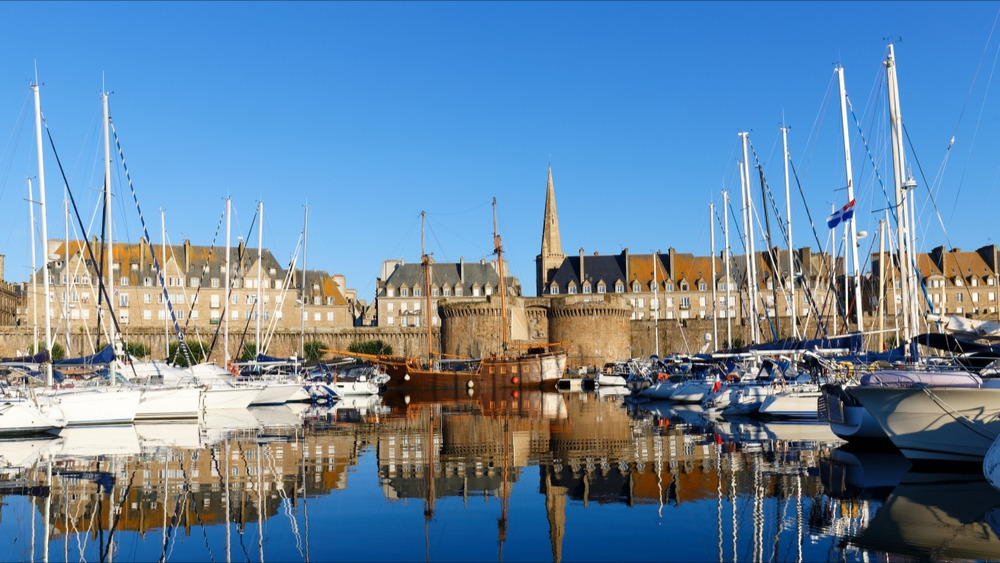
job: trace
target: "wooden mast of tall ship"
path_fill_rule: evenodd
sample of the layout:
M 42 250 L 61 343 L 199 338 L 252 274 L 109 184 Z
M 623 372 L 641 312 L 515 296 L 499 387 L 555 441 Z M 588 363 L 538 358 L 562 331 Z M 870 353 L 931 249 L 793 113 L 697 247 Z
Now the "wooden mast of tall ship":
M 421 210 L 421 263 L 424 275 L 424 281 L 425 307 L 427 350 L 427 365 L 428 369 L 433 369 L 434 364 L 433 359 L 433 333 L 432 329 L 433 321 L 433 312 L 431 306 L 431 270 L 432 258 L 426 253 L 425 246 L 425 212 Z
M 494 252 L 497 257 L 497 270 L 499 278 L 499 284 L 501 319 L 502 349 L 505 356 L 508 348 L 508 336 L 505 282 L 503 264 L 503 253 L 501 239 L 497 232 L 496 203 L 496 199 L 494 196 L 492 200 L 493 216 L 493 228 Z

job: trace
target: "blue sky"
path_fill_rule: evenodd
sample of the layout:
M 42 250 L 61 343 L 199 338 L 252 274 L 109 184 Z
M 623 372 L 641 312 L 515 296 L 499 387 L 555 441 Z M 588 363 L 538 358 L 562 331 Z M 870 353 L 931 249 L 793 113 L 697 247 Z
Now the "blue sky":
M 0 127 L 5 128 L 0 163 L 0 251 L 6 255 L 6 281 L 26 281 L 31 264 L 26 179 L 37 176 L 30 85 L 37 69 L 43 112 L 85 224 L 95 212 L 103 176 L 100 92 L 111 91 L 111 113 L 153 242 L 161 241 L 160 209 L 164 214 L 168 243 L 211 244 L 228 195 L 234 199 L 233 240 L 248 233 L 258 200 L 264 202 L 264 245 L 287 265 L 300 239 L 305 206 L 309 206 L 307 267 L 343 274 L 362 299 L 372 300 L 383 259 L 420 260 L 422 210 L 427 212 L 426 246 L 438 262 L 489 259 L 492 251 L 492 198 L 497 197 L 499 228 L 513 275 L 534 295 L 534 259 L 540 248 L 547 166 L 553 169 L 563 248 L 566 254 L 667 251 L 709 254 L 709 202 L 721 205 L 723 188 L 738 202 L 739 131 L 747 131 L 780 210 L 785 204 L 780 125 L 789 125 L 789 150 L 805 199 L 792 179 L 794 246 L 818 246 L 804 211 L 810 210 L 822 245 L 829 233 L 822 219 L 846 201 L 843 145 L 834 66 L 843 64 L 849 97 L 886 187 L 891 190 L 883 64 L 889 40 L 895 43 L 902 112 L 912 147 L 908 159 L 918 183 L 918 245 L 925 250 L 941 245 L 971 250 L 994 242 L 1000 146 L 1000 101 L 991 89 L 1000 41 L 995 28 L 1000 2 L 45 2 L 0 2 Z M 857 127 L 851 122 L 858 228 L 874 234 L 886 204 Z M 142 229 L 120 166 L 114 175 L 115 240 L 137 241 Z M 54 156 L 45 148 L 49 238 L 63 238 L 63 186 Z M 742 250 L 734 221 L 729 230 L 734 253 Z M 861 243 L 862 254 L 878 247 L 873 235 Z M 721 250 L 722 227 L 716 224 L 716 251 Z

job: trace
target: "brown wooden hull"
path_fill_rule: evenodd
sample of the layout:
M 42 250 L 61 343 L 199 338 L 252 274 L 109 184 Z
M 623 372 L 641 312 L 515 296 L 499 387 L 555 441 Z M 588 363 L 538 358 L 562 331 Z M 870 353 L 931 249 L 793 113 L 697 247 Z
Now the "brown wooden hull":
M 567 354 L 563 351 L 524 354 L 517 356 L 498 356 L 481 359 L 475 371 L 452 371 L 424 369 L 415 358 L 391 357 L 380 358 L 378 362 L 390 377 L 386 387 L 390 389 L 474 389 L 554 389 L 558 381 L 566 376 Z

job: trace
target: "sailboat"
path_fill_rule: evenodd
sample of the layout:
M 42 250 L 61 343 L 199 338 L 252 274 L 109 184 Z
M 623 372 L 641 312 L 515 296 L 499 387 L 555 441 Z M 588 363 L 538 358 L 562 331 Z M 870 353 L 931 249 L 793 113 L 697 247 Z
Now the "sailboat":
M 426 323 L 428 349 L 427 362 L 422 363 L 415 357 L 362 354 L 336 350 L 326 350 L 331 353 L 362 358 L 378 364 L 390 377 L 387 388 L 474 389 L 477 385 L 488 389 L 505 388 L 553 388 L 565 374 L 568 356 L 563 343 L 530 344 L 526 346 L 514 346 L 508 340 L 506 296 L 501 239 L 496 232 L 496 199 L 493 198 L 494 251 L 497 255 L 499 283 L 502 342 L 502 353 L 478 359 L 440 360 L 441 354 L 433 352 L 431 290 L 431 270 L 432 258 L 427 254 L 424 246 L 423 225 L 421 238 L 422 252 L 421 262 L 424 272 L 426 308 L 428 319 Z M 453 370 L 447 369 L 448 365 L 456 366 Z

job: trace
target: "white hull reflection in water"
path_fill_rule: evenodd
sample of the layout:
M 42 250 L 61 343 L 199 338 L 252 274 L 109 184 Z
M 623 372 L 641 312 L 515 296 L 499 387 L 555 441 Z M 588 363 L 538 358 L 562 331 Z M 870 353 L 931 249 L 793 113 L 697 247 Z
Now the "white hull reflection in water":
M 700 406 L 585 392 L 496 391 L 432 401 L 397 395 L 365 397 L 325 404 L 207 411 L 203 420 L 69 428 L 60 436 L 0 442 L 1 533 L 19 542 L 0 542 L 0 560 L 229 561 L 545 561 L 622 560 L 622 541 L 595 541 L 592 522 L 613 523 L 615 538 L 630 538 L 629 561 L 877 561 L 904 557 L 1000 559 L 991 525 L 998 494 L 982 486 L 982 480 L 915 473 L 899 453 L 853 451 L 816 424 L 711 419 Z M 392 541 L 386 541 L 386 523 L 393 528 Z

